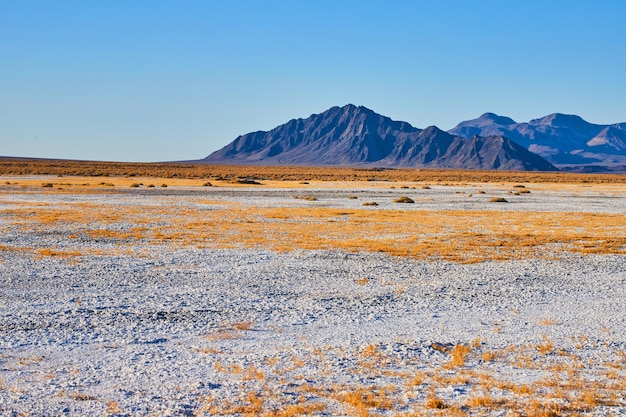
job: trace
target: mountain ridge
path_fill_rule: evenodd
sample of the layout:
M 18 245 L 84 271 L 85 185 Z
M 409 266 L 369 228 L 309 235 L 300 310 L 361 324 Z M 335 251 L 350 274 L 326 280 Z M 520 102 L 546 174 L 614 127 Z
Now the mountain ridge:
M 618 123 L 610 125 L 605 125 L 590 123 L 579 116 L 560 113 L 553 113 L 546 116 L 525 122 L 505 123 L 501 121 L 502 116 L 487 118 L 482 115 L 478 118 L 461 122 L 447 132 L 464 137 L 492 135 L 503 135 L 533 152 L 538 154 L 560 169 L 574 171 L 588 171 L 592 172 L 603 171 L 626 171 L 626 123 Z
M 432 168 L 493 169 L 547 171 L 557 170 L 553 165 L 501 135 L 478 136 L 467 139 L 444 131 L 435 126 L 419 129 L 407 122 L 392 120 L 365 107 L 349 104 L 342 107 L 335 106 L 319 114 L 313 114 L 305 119 L 293 119 L 269 131 L 258 131 L 239 136 L 229 144 L 198 162 L 209 163 L 253 164 L 268 165 L 324 165 Z

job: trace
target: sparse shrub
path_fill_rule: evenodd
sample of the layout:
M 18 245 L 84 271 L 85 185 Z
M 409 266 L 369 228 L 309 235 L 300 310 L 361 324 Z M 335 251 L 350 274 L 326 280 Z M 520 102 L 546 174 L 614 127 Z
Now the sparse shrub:
M 253 179 L 245 178 L 247 179 L 238 179 L 236 182 L 239 184 L 252 185 L 262 185 L 261 183 Z
M 293 199 L 299 199 L 307 201 L 317 201 L 317 199 L 315 196 L 311 195 L 305 195 L 301 196 L 297 195 L 293 197 L 295 198 Z
M 552 341 L 548 338 L 544 336 L 544 343 L 537 346 L 537 350 L 543 355 L 551 354 L 554 350 L 554 345 Z
M 452 349 L 451 345 L 435 342 L 431 344 L 431 348 L 440 352 L 448 354 L 451 353 L 451 349 Z
M 450 367 L 459 367 L 464 365 L 467 357 L 471 352 L 471 348 L 468 346 L 459 344 L 454 346 L 451 351 L 451 355 L 452 357 L 448 365 Z
M 491 362 L 498 358 L 499 354 L 497 351 L 487 351 L 482 353 L 481 358 L 484 362 Z
M 134 183 L 129 186 L 132 188 L 137 188 L 141 186 L 143 184 L 138 183 Z
M 241 321 L 243 322 L 238 322 L 233 324 L 233 328 L 236 330 L 244 331 L 248 331 L 252 329 L 253 323 L 254 322 L 248 321 Z
M 514 185 L 514 188 L 525 188 L 525 186 L 520 184 L 516 184 L 518 185 Z
M 502 197 L 494 197 L 490 199 L 489 202 L 496 203 L 506 203 L 509 201 Z
M 471 407 L 492 407 L 495 403 L 495 402 L 491 396 L 487 392 L 485 395 L 481 396 L 475 396 L 471 397 L 468 401 L 468 405 Z
M 472 341 L 472 347 L 476 349 L 480 347 L 482 345 L 483 341 L 484 340 L 478 337 Z
M 485 194 L 485 191 L 484 190 L 481 190 L 477 191 L 477 194 Z
M 393 201 L 396 203 L 414 203 L 414 200 L 406 196 L 402 196 L 397 198 Z
M 118 403 L 115 401 L 109 401 L 107 404 L 106 414 L 120 414 L 121 412 L 121 410 Z
M 392 406 L 392 400 L 388 398 L 386 390 L 377 390 L 372 387 L 358 387 L 353 391 L 352 391 L 338 395 L 338 399 L 352 406 L 357 410 L 363 410 L 365 411 L 369 408 L 375 408 L 386 409 Z M 363 416 L 367 414 L 359 414 Z
M 365 202 L 361 205 L 366 206 L 378 206 L 378 203 L 374 202 Z
M 349 196 L 348 195 L 348 199 L 354 199 L 352 200 L 357 199 L 358 199 L 358 197 L 353 195 Z
M 154 188 L 156 186 L 154 184 L 150 184 L 146 187 L 150 188 Z
M 87 394 L 78 392 L 76 394 L 75 392 L 72 396 L 73 399 L 79 401 L 94 401 L 98 400 L 97 397 L 91 396 Z
M 373 344 L 368 344 L 363 349 L 361 353 L 364 357 L 374 357 L 379 356 L 380 352 L 379 353 L 379 348 L 377 345 Z
M 43 186 L 41 187 L 46 188 L 52 188 L 54 185 L 51 183 L 45 183 L 41 185 Z
M 421 188 L 425 190 L 427 190 L 431 189 L 431 187 L 427 185 L 423 185 Z
M 212 185 L 212 183 L 207 181 L 208 182 L 206 182 L 202 185 L 205 187 L 211 187 Z
M 263 380 L 265 377 L 264 373 L 255 366 L 254 365 L 250 365 L 245 371 L 243 375 L 243 380 Z
M 160 186 L 164 188 L 168 187 L 168 185 L 164 183 Z
M 425 404 L 427 408 L 434 409 L 443 409 L 447 408 L 447 406 L 445 402 L 441 399 L 436 396 L 434 392 L 431 392 Z
M 418 371 L 411 377 L 407 383 L 407 386 L 411 387 L 414 386 L 422 385 L 423 384 L 425 379 L 426 379 L 426 375 L 423 371 Z

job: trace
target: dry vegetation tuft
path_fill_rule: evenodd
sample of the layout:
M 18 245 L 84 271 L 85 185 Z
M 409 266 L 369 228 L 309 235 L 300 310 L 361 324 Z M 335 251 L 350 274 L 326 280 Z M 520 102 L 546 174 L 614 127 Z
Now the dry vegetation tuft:
M 78 256 L 82 254 L 70 249 L 78 237 L 83 242 L 106 240 L 120 244 L 120 250 L 131 249 L 138 245 L 165 244 L 176 246 L 227 248 L 266 248 L 281 252 L 302 249 L 337 249 L 356 252 L 378 252 L 419 259 L 439 259 L 467 263 L 483 261 L 540 258 L 557 258 L 567 251 L 582 254 L 626 254 L 626 215 L 577 212 L 543 212 L 484 210 L 451 210 L 447 211 L 355 208 L 342 210 L 321 206 L 257 207 L 254 201 L 239 204 L 198 199 L 188 202 L 185 206 L 164 204 L 144 205 L 97 204 L 70 200 L 52 205 L 48 203 L 34 204 L 18 202 L 4 205 L 0 213 L 7 224 L 26 230 L 40 230 L 55 238 L 59 247 L 19 248 L 38 256 Z
M 415 201 L 409 197 L 405 196 L 402 196 L 397 198 L 393 201 L 396 203 L 415 203 Z

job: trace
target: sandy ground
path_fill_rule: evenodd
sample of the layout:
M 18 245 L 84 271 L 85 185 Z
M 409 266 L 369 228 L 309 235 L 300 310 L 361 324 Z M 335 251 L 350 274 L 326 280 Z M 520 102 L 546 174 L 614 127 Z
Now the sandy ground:
M 0 415 L 446 415 L 626 415 L 626 256 L 622 254 L 591 254 L 563 252 L 559 257 L 464 263 L 396 257 L 381 253 L 302 249 L 282 253 L 256 248 L 225 248 L 82 236 L 78 226 L 58 221 L 27 228 L 22 220 L 60 204 L 109 205 L 122 211 L 160 204 L 181 208 L 209 199 L 218 203 L 206 210 L 222 210 L 225 203 L 257 207 L 321 207 L 361 209 L 363 201 L 380 202 L 372 211 L 398 207 L 392 201 L 399 195 L 411 195 L 419 204 L 403 205 L 401 210 L 495 210 L 484 200 L 468 198 L 479 186 L 434 187 L 430 189 L 345 186 L 316 186 L 306 191 L 316 196 L 316 202 L 293 198 L 295 190 L 268 187 L 147 189 L 142 187 L 94 193 L 51 192 L 6 186 L 0 192 L 0 280 Z M 536 185 L 531 193 L 496 210 L 593 213 L 623 216 L 626 212 L 626 188 L 559 187 Z M 507 189 L 488 185 L 480 185 L 492 194 Z M 10 214 L 17 204 L 23 209 L 23 219 Z M 44 252 L 50 247 L 72 256 Z M 165 219 L 152 218 L 151 228 Z

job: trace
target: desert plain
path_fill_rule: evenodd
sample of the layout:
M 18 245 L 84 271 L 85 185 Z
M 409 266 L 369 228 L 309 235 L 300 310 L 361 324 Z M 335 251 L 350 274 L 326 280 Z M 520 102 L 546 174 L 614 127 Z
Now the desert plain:
M 310 168 L 211 167 L 52 163 L 2 162 L 0 175 L 0 415 L 17 416 L 95 415 L 116 416 L 222 415 L 541 416 L 579 415 L 602 416 L 626 415 L 626 176 L 606 175 Z

